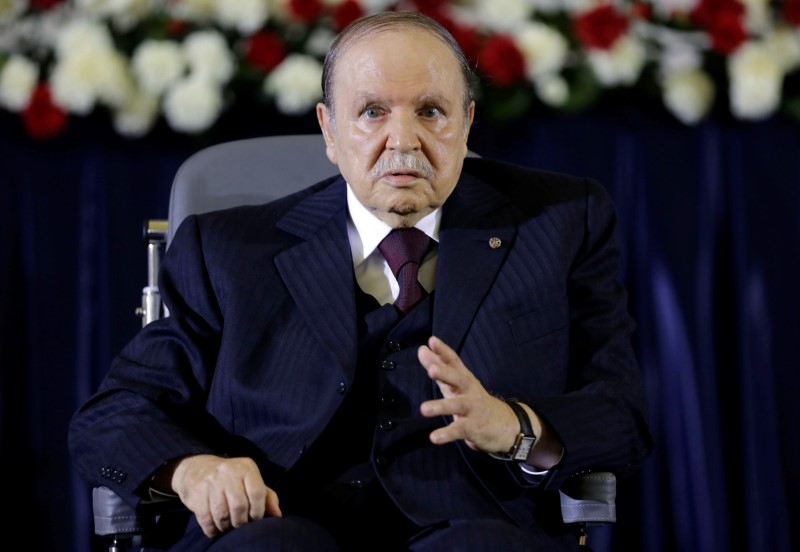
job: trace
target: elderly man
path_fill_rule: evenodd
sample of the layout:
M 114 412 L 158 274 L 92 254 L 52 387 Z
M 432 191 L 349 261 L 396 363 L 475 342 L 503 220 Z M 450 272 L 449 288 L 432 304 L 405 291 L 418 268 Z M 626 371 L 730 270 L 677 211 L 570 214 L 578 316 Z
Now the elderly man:
M 76 466 L 91 484 L 109 486 L 131 504 L 175 497 L 186 507 L 161 518 L 157 546 L 174 550 L 411 550 L 506 551 L 577 550 L 577 541 L 559 520 L 557 489 L 574 474 L 600 468 L 624 476 L 639 466 L 651 448 L 640 376 L 629 339 L 635 325 L 627 313 L 626 293 L 616 279 L 620 254 L 613 240 L 615 218 L 609 197 L 596 182 L 467 156 L 467 141 L 474 114 L 470 66 L 453 38 L 436 22 L 415 13 L 389 12 L 360 19 L 339 34 L 326 59 L 323 74 L 324 102 L 316 109 L 329 157 L 342 174 L 272 203 L 191 216 L 181 225 L 164 259 L 159 286 L 171 316 L 147 325 L 118 356 L 97 394 L 77 412 L 70 426 L 70 446 Z

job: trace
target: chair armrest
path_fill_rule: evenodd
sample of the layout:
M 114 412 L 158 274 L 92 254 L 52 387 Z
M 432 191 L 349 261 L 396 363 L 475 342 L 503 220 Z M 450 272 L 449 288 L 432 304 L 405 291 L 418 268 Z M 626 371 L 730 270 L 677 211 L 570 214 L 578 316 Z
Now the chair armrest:
M 593 524 L 612 523 L 616 522 L 616 476 L 609 472 L 590 472 L 577 475 L 569 479 L 559 492 L 561 503 L 562 518 L 565 523 L 580 523 Z
M 135 510 L 110 489 L 103 486 L 93 488 L 93 502 L 94 528 L 95 534 L 102 536 L 122 534 L 133 534 L 142 532 L 145 528 L 144 521 Z

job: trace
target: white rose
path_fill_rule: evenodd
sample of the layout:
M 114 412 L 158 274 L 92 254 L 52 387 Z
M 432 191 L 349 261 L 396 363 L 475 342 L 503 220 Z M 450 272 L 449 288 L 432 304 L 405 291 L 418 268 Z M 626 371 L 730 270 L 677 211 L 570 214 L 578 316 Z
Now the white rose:
M 325 55 L 336 37 L 336 33 L 330 29 L 322 27 L 317 27 L 309 33 L 305 46 L 306 53 L 324 58 Z
M 658 62 L 663 72 L 674 72 L 685 71 L 697 68 L 703 66 L 703 54 L 700 48 L 687 41 L 686 42 L 674 40 L 664 43 L 659 54 Z
M 514 34 L 515 41 L 526 61 L 528 78 L 534 79 L 538 76 L 558 72 L 562 69 L 569 50 L 566 39 L 558 32 L 549 26 L 536 22 L 529 22 Z
M 559 75 L 555 74 L 549 74 L 539 78 L 534 81 L 535 90 L 540 100 L 545 104 L 552 107 L 558 107 L 563 105 L 569 99 L 569 88 L 566 80 Z
M 759 34 L 766 32 L 772 26 L 770 6 L 768 0 L 740 0 L 745 9 L 744 22 L 746 29 L 754 33 Z
M 185 57 L 183 48 L 177 43 L 167 40 L 156 40 L 148 39 L 141 43 L 135 50 L 132 60 L 132 70 L 140 86 L 150 94 L 160 95 L 183 75 L 187 67 L 187 61 Z
M 532 11 L 532 7 L 531 3 L 518 0 L 486 0 L 488 1 L 478 2 L 473 10 L 474 14 L 482 25 L 490 29 L 507 32 L 519 26 L 521 22 L 527 21 Z
M 738 118 L 750 120 L 756 120 L 766 118 L 777 110 L 780 102 L 783 77 L 783 73 L 779 64 L 764 44 L 755 42 L 748 42 L 737 49 L 728 59 L 729 94 L 732 113 Z
M 93 76 L 93 82 L 99 99 L 105 104 L 112 107 L 118 107 L 128 102 L 135 89 L 134 79 L 130 72 L 127 58 L 117 50 L 98 51 L 96 58 L 96 66 Z
M 133 80 L 128 71 L 127 61 L 119 52 L 109 49 L 92 50 L 80 47 L 58 61 L 50 78 L 54 102 L 67 111 L 82 115 L 88 114 L 99 100 L 112 107 L 117 107 L 127 102 L 130 95 L 133 91 Z
M 779 25 L 765 38 L 765 44 L 771 54 L 786 74 L 800 67 L 800 33 L 792 27 L 784 25 Z
M 92 51 L 105 50 L 113 48 L 113 39 L 108 29 L 103 25 L 95 21 L 84 19 L 76 19 L 64 25 L 56 38 L 55 48 L 58 57 L 62 58 L 70 55 L 80 50 L 87 50 Z
M 309 111 L 322 97 L 321 86 L 322 64 L 315 58 L 299 54 L 291 54 L 265 78 L 264 89 L 267 95 L 274 97 L 277 107 L 283 114 L 296 115 Z
M 390 7 L 396 3 L 396 0 L 360 0 L 360 3 L 363 9 L 368 13 L 376 13 L 388 10 Z
M 588 52 L 588 61 L 601 83 L 607 86 L 628 85 L 634 84 L 638 78 L 645 61 L 645 50 L 641 42 L 628 35 L 619 38 L 609 50 L 603 50 L 593 49 Z
M 195 32 L 186 37 L 183 44 L 186 57 L 192 72 L 202 75 L 220 84 L 224 84 L 232 78 L 235 67 L 235 60 L 223 35 L 214 29 Z
M 168 13 L 177 19 L 191 22 L 200 23 L 210 21 L 217 10 L 217 4 L 224 2 L 231 2 L 231 0 L 181 0 L 176 2 L 168 2 L 167 7 Z M 239 0 L 233 0 L 234 2 Z
M 82 49 L 70 55 L 64 57 L 57 62 L 50 76 L 51 91 L 54 103 L 68 112 L 83 115 L 88 114 L 94 107 L 97 101 L 97 90 L 94 84 L 94 74 L 97 68 L 96 59 L 96 51 Z
M 160 4 L 160 0 L 76 0 L 76 4 L 78 9 L 102 18 L 110 18 L 114 23 L 117 28 L 124 30 L 129 29 L 146 17 L 155 11 L 156 7 Z
M 664 94 L 663 99 L 665 106 L 678 119 L 685 124 L 689 125 L 697 123 L 707 115 L 713 105 L 715 94 L 715 88 L 712 80 L 701 68 L 667 72 L 663 77 L 662 82 Z
M 238 0 L 236 1 L 222 1 L 217 3 L 216 10 L 216 19 L 220 25 L 238 30 L 242 34 L 247 35 L 251 34 L 258 30 L 266 23 L 268 16 L 268 9 L 267 0 Z
M 143 136 L 149 132 L 153 127 L 158 114 L 158 101 L 156 97 L 138 89 L 130 98 L 127 103 L 114 112 L 113 123 L 115 130 L 121 135 L 134 138 Z
M 39 74 L 38 66 L 29 59 L 20 55 L 12 55 L 0 69 L 0 105 L 12 111 L 17 112 L 25 108 L 37 83 Z
M 663 18 L 671 18 L 676 13 L 680 14 L 689 13 L 698 5 L 700 0 L 651 0 L 654 13 Z
M 211 127 L 220 115 L 223 103 L 222 92 L 218 83 L 212 81 L 202 74 L 193 74 L 174 84 L 167 92 L 164 99 L 163 106 L 165 117 L 170 126 L 177 131 L 189 133 L 195 133 L 204 131 Z
M 8 24 L 14 22 L 28 7 L 28 0 L 5 0 L 0 2 L 0 24 Z

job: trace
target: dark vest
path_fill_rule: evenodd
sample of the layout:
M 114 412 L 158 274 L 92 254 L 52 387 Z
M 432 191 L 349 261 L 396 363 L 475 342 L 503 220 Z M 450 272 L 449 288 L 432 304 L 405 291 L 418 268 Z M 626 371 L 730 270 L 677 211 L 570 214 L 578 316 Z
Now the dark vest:
M 320 505 L 318 515 L 355 504 L 370 509 L 369 498 L 381 494 L 388 496 L 398 509 L 419 526 L 430 526 L 449 519 L 485 518 L 507 518 L 468 468 L 455 443 L 437 446 L 430 443 L 429 432 L 447 422 L 440 418 L 425 419 L 419 412 L 419 405 L 426 400 L 441 396 L 435 383 L 431 381 L 417 359 L 417 348 L 426 342 L 432 331 L 433 295 L 429 295 L 402 319 L 392 305 L 379 306 L 374 298 L 356 289 L 359 314 L 359 359 L 353 386 L 343 404 L 321 436 L 291 472 L 281 499 L 282 509 L 316 517 L 307 511 L 310 503 Z

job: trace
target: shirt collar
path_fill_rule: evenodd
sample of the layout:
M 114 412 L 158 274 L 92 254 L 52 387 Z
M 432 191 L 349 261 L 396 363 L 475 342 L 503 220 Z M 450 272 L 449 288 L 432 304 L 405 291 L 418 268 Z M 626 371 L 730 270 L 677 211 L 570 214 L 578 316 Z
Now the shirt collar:
M 373 253 L 380 243 L 392 229 L 391 227 L 372 214 L 357 198 L 348 182 L 347 187 L 347 201 L 349 214 L 348 229 L 353 257 L 354 265 L 357 266 Z M 438 236 L 441 217 L 441 209 L 437 208 L 431 213 L 420 220 L 415 227 L 422 231 L 432 239 L 438 242 Z

